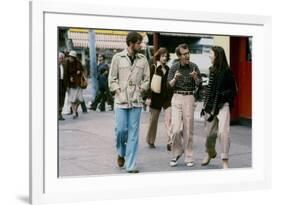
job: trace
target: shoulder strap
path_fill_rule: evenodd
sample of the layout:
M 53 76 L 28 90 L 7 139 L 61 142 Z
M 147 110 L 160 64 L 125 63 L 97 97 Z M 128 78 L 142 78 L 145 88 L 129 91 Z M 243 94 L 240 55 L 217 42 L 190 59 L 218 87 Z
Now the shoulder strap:
M 152 65 L 154 68 L 154 74 L 156 74 L 157 68 L 158 67 L 154 64 Z

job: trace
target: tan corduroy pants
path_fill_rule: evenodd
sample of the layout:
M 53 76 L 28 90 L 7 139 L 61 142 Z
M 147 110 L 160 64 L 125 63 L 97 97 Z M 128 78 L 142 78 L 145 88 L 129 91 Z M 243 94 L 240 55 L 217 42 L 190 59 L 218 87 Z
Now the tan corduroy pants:
M 150 118 L 149 125 L 146 137 L 146 140 L 148 144 L 154 144 L 155 142 L 157 132 L 157 128 L 159 116 L 161 111 L 156 109 L 150 108 Z M 167 144 L 171 143 L 172 134 L 171 129 L 171 107 L 168 107 L 168 108 L 164 110 L 164 121 L 166 130 Z
M 183 95 L 174 93 L 172 100 L 172 134 L 172 160 L 184 153 L 185 157 L 184 159 L 185 163 L 193 162 L 193 139 L 194 119 L 195 99 L 193 95 Z
M 214 121 L 208 122 L 205 118 L 205 130 L 206 136 L 207 136 L 205 145 L 206 149 L 206 151 L 210 156 L 214 156 L 216 153 L 216 148 L 215 150 L 217 136 L 218 137 L 219 137 L 220 146 L 221 150 L 221 159 L 228 159 L 230 144 L 230 113 L 229 104 L 225 103 L 223 107 L 220 109 L 218 115 L 212 120 Z

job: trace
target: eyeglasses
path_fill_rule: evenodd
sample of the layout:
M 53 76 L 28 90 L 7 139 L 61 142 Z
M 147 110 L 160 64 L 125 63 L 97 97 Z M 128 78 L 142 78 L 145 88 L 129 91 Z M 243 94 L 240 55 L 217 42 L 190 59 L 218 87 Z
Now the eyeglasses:
M 185 52 L 187 53 L 181 53 L 181 56 L 185 56 L 189 55 L 189 52 Z

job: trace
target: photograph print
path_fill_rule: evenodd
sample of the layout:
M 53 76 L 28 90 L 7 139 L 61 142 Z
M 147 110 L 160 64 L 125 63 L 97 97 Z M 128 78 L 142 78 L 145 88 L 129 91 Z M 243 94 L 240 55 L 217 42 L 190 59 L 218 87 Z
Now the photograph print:
M 68 27 L 58 27 L 57 69 L 58 97 L 57 113 L 58 137 L 58 177 L 114 175 L 176 172 L 206 171 L 248 168 L 252 166 L 252 36 L 234 36 L 188 33 L 179 33 L 155 31 L 117 30 Z

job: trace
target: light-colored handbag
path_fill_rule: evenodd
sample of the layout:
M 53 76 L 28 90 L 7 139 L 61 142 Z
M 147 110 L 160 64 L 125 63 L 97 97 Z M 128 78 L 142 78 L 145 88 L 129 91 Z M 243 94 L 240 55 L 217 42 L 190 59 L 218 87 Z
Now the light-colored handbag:
M 155 71 L 152 78 L 151 83 L 151 90 L 155 93 L 160 93 L 161 91 L 161 84 L 162 76 L 156 74 L 157 67 L 155 65 Z

